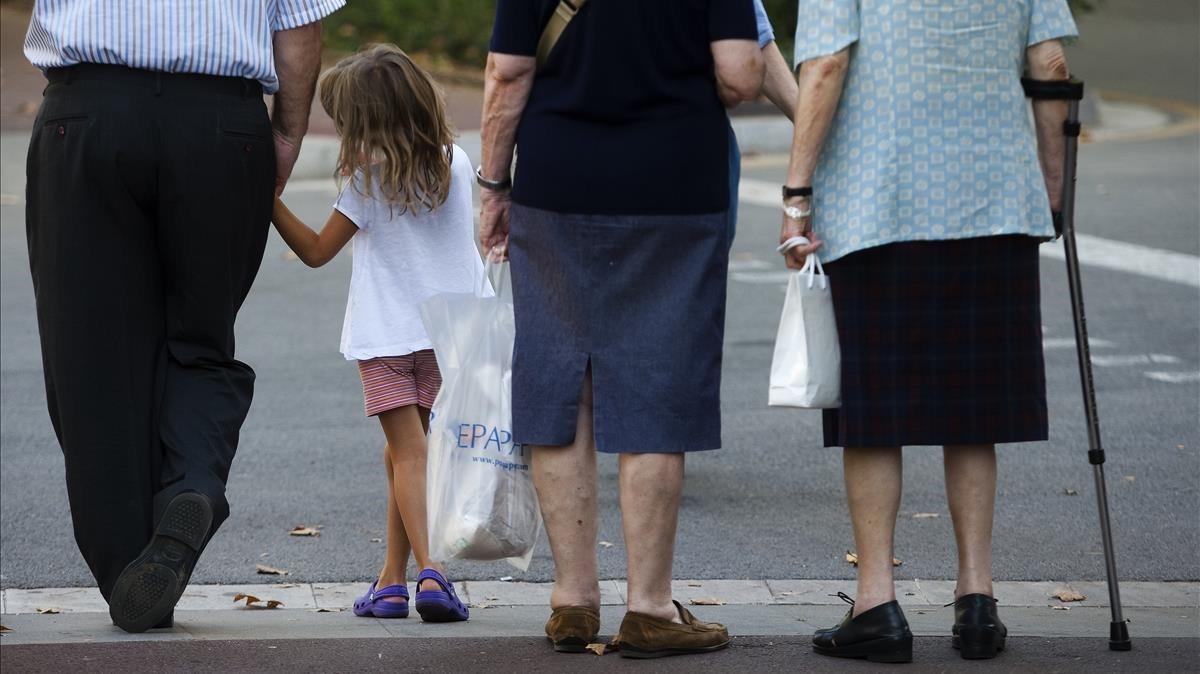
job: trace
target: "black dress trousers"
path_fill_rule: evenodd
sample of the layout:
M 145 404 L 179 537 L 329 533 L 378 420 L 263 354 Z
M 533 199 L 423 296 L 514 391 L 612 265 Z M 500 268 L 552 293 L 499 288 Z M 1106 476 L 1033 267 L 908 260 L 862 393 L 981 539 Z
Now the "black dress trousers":
M 272 211 L 275 163 L 271 128 L 258 83 L 247 80 L 196 75 L 173 75 L 112 66 L 82 65 L 48 71 L 49 84 L 32 133 L 27 166 L 27 235 L 50 417 L 64 455 L 67 485 L 76 541 L 106 598 L 121 571 L 148 544 L 157 514 L 178 493 L 195 490 L 209 496 L 215 508 L 214 528 L 229 514 L 224 488 L 253 390 L 254 370 L 234 358 L 234 320 L 260 266 Z

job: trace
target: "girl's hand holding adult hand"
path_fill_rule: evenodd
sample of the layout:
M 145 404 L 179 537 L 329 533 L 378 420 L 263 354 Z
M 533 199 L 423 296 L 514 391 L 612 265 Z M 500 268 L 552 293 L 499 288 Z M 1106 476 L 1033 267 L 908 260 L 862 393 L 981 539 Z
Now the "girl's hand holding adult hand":
M 508 259 L 507 249 L 509 229 L 509 211 L 511 203 L 511 197 L 509 192 L 485 188 L 481 190 L 480 242 L 486 254 L 492 255 L 494 250 L 496 256 L 503 261 Z
M 819 249 L 822 243 L 811 230 L 811 216 L 807 216 L 798 220 L 790 218 L 785 213 L 783 217 L 780 237 L 779 241 L 781 245 L 793 237 L 803 236 L 809 239 L 810 243 L 794 247 L 783 254 L 787 268 L 797 270 L 803 267 L 808 255 Z

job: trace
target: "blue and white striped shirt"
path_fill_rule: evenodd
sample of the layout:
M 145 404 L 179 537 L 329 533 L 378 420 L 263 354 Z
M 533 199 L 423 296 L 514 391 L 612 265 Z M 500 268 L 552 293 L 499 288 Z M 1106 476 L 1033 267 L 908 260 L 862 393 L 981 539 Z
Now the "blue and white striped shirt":
M 25 55 L 33 65 L 43 69 L 85 63 L 114 64 L 140 69 L 178 73 L 196 73 L 257 79 L 269 94 L 278 88 L 272 45 L 274 32 L 299 27 L 319 20 L 343 6 L 346 0 L 36 0 L 24 47 Z

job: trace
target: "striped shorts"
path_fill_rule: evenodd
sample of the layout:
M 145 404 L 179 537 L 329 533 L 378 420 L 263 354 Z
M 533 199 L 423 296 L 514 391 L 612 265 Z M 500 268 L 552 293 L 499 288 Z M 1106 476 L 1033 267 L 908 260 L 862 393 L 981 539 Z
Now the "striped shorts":
M 373 416 L 392 409 L 415 404 L 430 409 L 442 383 L 434 352 L 428 349 L 401 356 L 380 357 L 358 361 L 363 387 L 366 416 Z

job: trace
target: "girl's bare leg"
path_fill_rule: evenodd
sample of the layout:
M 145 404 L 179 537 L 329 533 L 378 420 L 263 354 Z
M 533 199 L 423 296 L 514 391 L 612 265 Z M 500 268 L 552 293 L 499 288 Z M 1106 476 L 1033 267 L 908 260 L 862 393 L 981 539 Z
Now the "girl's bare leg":
M 429 542 L 426 503 L 426 464 L 427 448 L 425 431 L 428 421 L 428 410 L 423 411 L 415 404 L 382 412 L 379 416 L 387 440 L 392 473 L 391 477 L 393 498 L 415 560 L 421 568 L 432 568 L 441 572 L 442 568 L 429 557 Z M 441 589 L 432 581 L 424 581 L 417 590 L 436 590 Z
M 385 562 L 379 577 L 378 587 L 382 588 L 391 585 L 406 585 L 408 559 L 411 548 L 394 496 L 394 481 L 391 454 L 391 450 L 385 446 L 384 455 L 384 462 L 388 480 L 386 553 Z M 404 601 L 399 598 L 386 598 L 390 601 Z

